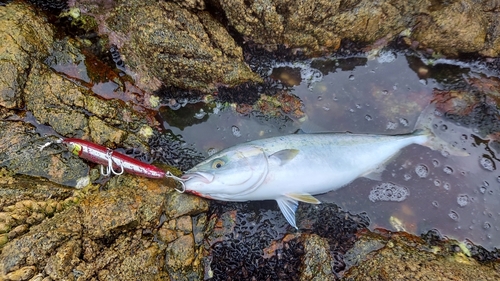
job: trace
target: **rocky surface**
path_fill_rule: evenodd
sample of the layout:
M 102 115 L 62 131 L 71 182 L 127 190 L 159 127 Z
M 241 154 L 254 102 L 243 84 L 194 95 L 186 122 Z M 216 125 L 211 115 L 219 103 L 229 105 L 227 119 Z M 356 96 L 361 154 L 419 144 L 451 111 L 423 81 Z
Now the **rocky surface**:
M 356 42 L 373 43 L 394 38 L 401 34 L 423 48 L 431 48 L 438 52 L 450 55 L 461 53 L 479 52 L 487 56 L 497 56 L 500 50 L 498 46 L 499 34 L 497 21 L 498 5 L 495 1 L 461 1 L 449 2 L 415 1 L 396 2 L 386 1 L 379 2 L 367 1 L 330 1 L 326 0 L 308 1 L 237 1 L 215 0 L 216 5 L 220 7 L 231 26 L 244 36 L 260 44 L 272 47 L 278 44 L 285 44 L 292 48 L 304 48 L 307 53 L 317 53 L 339 49 L 342 40 L 350 40 Z
M 370 224 L 366 217 L 343 212 L 333 205 L 301 206 L 298 215 L 301 232 L 293 232 L 274 205 L 259 208 L 251 204 L 214 204 L 210 213 L 207 200 L 173 191 L 175 183 L 169 180 L 151 180 L 128 175 L 104 179 L 93 165 L 53 145 L 41 151 L 37 147 L 56 136 L 81 138 L 113 148 L 134 148 L 146 153 L 152 143 L 157 144 L 151 153 L 163 162 L 174 165 L 179 154 L 161 150 L 172 139 L 159 137 L 155 115 L 160 104 L 152 91 L 171 87 L 208 93 L 246 82 L 259 83 L 263 79 L 247 65 L 241 44 L 252 41 L 257 47 L 272 50 L 284 45 L 311 55 L 339 49 L 343 40 L 370 45 L 366 49 L 377 49 L 399 35 L 409 46 L 434 50 L 433 55 L 471 53 L 493 56 L 499 55 L 498 5 L 491 1 L 430 2 L 418 1 L 405 3 L 362 1 L 245 1 L 204 0 L 182 1 L 87 1 L 69 2 L 72 9 L 64 12 L 58 20 L 72 18 L 67 27 L 54 25 L 54 18 L 23 2 L 15 1 L 0 7 L 0 223 L 0 280 L 199 280 L 203 278 L 242 280 L 246 279 L 335 280 L 454 279 L 469 280 L 479 276 L 485 280 L 498 280 L 498 267 L 492 255 L 485 261 L 469 255 L 455 240 L 434 244 L 406 234 L 370 233 L 358 234 Z M 299 119 L 303 117 L 300 100 L 284 91 L 275 95 L 253 95 L 253 105 L 236 105 L 237 111 L 259 110 L 275 116 L 285 113 Z M 461 91 L 435 93 L 443 99 L 439 106 L 456 108 L 455 103 L 462 104 L 456 115 L 466 112 L 474 100 Z M 492 104 L 498 103 L 498 80 L 470 81 L 487 93 Z M 290 77 L 285 84 L 294 85 L 298 82 Z M 259 87 L 253 85 L 248 91 L 259 92 Z M 182 143 L 177 140 L 175 148 L 182 149 Z M 185 170 L 190 164 L 176 164 Z M 275 73 L 281 81 L 287 78 Z
M 117 1 L 104 7 L 97 1 L 78 1 L 77 6 L 82 10 L 94 15 L 98 20 L 100 33 L 109 37 L 110 43 L 118 46 L 126 64 L 133 73 L 137 85 L 142 89 L 150 91 L 157 90 L 162 84 L 187 89 L 193 89 L 205 92 L 214 92 L 218 84 L 234 86 L 243 82 L 254 81 L 261 81 L 260 77 L 252 72 L 248 66 L 243 62 L 243 56 L 241 47 L 237 45 L 222 24 L 206 11 L 193 11 L 182 6 L 192 6 L 187 3 L 181 6 L 175 3 L 163 1 Z
M 89 280 L 95 278 L 107 280 L 129 279 L 139 275 L 144 280 L 162 280 L 169 277 L 178 280 L 188 279 L 195 280 L 202 274 L 201 256 L 193 254 L 199 251 L 200 245 L 195 243 L 193 232 L 193 220 L 201 213 L 207 211 L 208 205 L 203 199 L 187 195 L 182 195 L 184 213 L 172 213 L 172 209 L 176 208 L 178 203 L 168 201 L 176 192 L 169 188 L 173 183 L 141 179 L 130 175 L 112 179 L 105 187 L 106 191 L 97 192 L 95 186 L 89 186 L 81 191 L 76 191 L 64 200 L 53 200 L 45 201 L 23 200 L 11 205 L 3 205 L 0 222 L 3 227 L 1 236 L 4 242 L 0 254 L 0 275 L 7 280 L 16 280 L 12 276 L 20 274 L 47 276 L 55 280 Z
M 500 276 L 497 264 L 482 264 L 470 256 L 469 250 L 458 241 L 448 240 L 437 245 L 430 245 L 425 241 L 417 237 L 402 233 L 390 233 L 383 231 L 379 233 L 364 233 L 345 257 L 350 260 L 352 267 L 344 274 L 344 280 L 498 280 Z

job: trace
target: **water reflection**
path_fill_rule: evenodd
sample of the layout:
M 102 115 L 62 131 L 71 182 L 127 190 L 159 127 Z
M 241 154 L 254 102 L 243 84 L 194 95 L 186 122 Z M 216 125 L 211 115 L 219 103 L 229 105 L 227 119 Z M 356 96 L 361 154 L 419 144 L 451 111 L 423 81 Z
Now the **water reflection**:
M 406 148 L 387 166 L 380 182 L 361 178 L 341 189 L 319 196 L 321 200 L 335 203 L 352 212 L 366 212 L 372 221 L 371 228 L 380 227 L 397 230 L 401 225 L 405 230 L 419 234 L 435 228 L 439 229 L 443 235 L 459 239 L 469 239 L 488 248 L 500 247 L 500 177 L 497 170 L 498 161 L 498 143 L 488 140 L 488 136 L 498 136 L 498 114 L 493 103 L 483 105 L 485 98 L 471 87 L 471 79 L 481 80 L 489 77 L 493 72 L 477 63 L 468 64 L 446 60 L 429 61 L 412 54 L 382 52 L 375 60 L 362 57 L 317 59 L 298 63 L 280 63 L 276 65 L 277 70 L 268 72 L 275 79 L 288 79 L 282 83 L 294 86 L 291 91 L 302 100 L 305 118 L 297 119 L 285 114 L 275 118 L 260 112 L 252 111 L 248 114 L 239 114 L 232 105 L 187 105 L 175 112 L 170 109 L 163 113 L 164 125 L 176 134 L 181 134 L 186 142 L 194 144 L 195 148 L 207 155 L 227 147 L 250 140 L 294 133 L 298 128 L 308 133 L 319 132 L 342 132 L 388 134 L 410 133 L 422 109 L 433 100 L 442 104 L 441 109 L 452 111 L 437 119 L 435 126 L 436 132 L 447 142 L 470 153 L 470 157 L 455 157 L 415 145 Z M 201 119 L 196 117 L 201 109 L 205 113 Z M 295 82 L 299 72 L 303 82 Z M 387 197 L 391 200 L 380 200 Z

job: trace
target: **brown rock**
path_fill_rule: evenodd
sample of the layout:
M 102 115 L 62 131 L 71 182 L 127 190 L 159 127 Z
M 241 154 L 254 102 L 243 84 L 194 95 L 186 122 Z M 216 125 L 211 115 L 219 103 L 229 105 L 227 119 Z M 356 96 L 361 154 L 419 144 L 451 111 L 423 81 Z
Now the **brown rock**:
M 333 261 L 332 257 L 330 254 L 330 247 L 328 242 L 326 239 L 314 234 L 310 235 L 303 236 L 304 242 L 304 249 L 305 253 L 302 259 L 301 272 L 300 280 L 336 280 L 332 271 Z
M 6 279 L 8 280 L 15 281 L 22 281 L 27 280 L 33 277 L 36 271 L 36 267 L 34 266 L 27 266 L 10 273 L 6 275 Z
M 1 36 L 0 45 L 0 73 L 2 74 L 0 80 L 0 106 L 11 108 L 19 108 L 23 107 L 22 100 L 22 92 L 33 61 L 46 57 L 50 49 L 53 33 L 52 27 L 48 24 L 43 16 L 35 13 L 31 6 L 22 2 L 15 2 L 3 6 L 0 10 L 0 32 Z

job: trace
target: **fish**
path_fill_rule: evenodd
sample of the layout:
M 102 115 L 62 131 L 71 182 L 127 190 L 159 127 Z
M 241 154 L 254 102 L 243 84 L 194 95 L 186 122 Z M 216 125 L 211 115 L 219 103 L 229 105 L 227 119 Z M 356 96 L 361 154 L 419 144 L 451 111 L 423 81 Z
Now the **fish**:
M 322 194 L 343 187 L 360 177 L 379 180 L 385 165 L 399 153 L 403 148 L 413 144 L 423 145 L 435 150 L 441 150 L 448 145 L 439 139 L 428 129 L 419 129 L 410 134 L 396 135 L 387 135 L 336 133 L 296 134 L 274 137 L 242 143 L 218 152 L 189 170 L 181 177 L 184 182 L 186 192 L 210 199 L 237 202 L 260 200 L 275 200 L 284 216 L 290 225 L 297 229 L 295 215 L 299 202 L 314 204 L 322 203 L 312 195 Z M 454 148 L 451 154 L 464 156 L 468 153 Z

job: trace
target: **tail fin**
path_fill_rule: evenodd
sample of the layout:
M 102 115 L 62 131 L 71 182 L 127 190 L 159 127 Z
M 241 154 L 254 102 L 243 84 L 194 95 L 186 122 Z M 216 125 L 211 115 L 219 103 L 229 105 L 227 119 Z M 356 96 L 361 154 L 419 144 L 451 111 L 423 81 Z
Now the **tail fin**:
M 440 151 L 443 155 L 466 156 L 471 155 L 464 150 L 453 146 L 436 135 L 435 131 L 434 131 L 437 127 L 436 121 L 439 120 L 439 116 L 443 114 L 436 109 L 435 104 L 432 103 L 426 106 L 420 115 L 415 126 L 415 133 L 429 136 L 428 137 L 428 141 L 422 145 L 429 147 L 433 150 Z

